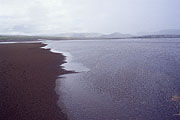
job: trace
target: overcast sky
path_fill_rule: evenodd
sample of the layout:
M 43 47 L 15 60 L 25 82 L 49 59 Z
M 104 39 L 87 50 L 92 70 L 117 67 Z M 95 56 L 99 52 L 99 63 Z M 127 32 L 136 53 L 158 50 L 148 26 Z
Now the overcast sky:
M 140 32 L 146 32 L 157 31 L 163 29 L 180 29 L 180 0 L 0 0 L 0 34 L 54 34 L 68 32 L 91 32 L 110 33 L 114 32 L 129 33 L 134 34 Z

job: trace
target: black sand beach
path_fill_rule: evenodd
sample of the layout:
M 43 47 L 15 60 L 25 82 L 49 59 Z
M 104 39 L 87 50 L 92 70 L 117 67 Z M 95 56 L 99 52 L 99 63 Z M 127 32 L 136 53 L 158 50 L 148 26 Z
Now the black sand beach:
M 0 120 L 63 120 L 67 119 L 67 116 L 61 112 L 57 105 L 57 96 L 55 92 L 55 81 L 58 75 L 69 73 L 58 66 L 64 63 L 64 57 L 60 54 L 53 53 L 47 50 L 39 48 L 46 45 L 39 43 L 27 43 L 29 44 L 21 43 L 16 44 L 1 44 L 0 47 Z

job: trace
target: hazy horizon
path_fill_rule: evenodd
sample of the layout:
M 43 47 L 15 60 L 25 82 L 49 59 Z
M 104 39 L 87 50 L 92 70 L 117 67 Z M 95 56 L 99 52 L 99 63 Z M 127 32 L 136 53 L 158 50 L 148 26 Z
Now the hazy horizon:
M 38 34 L 48 34 L 71 33 L 73 32 L 78 33 L 90 33 L 94 32 L 106 34 L 117 32 L 128 34 L 136 34 L 142 32 L 153 32 L 165 29 L 180 29 L 180 25 L 179 18 L 180 18 L 179 9 L 180 1 L 178 0 L 140 0 L 75 0 L 77 1 L 69 0 L 30 0 L 32 1 L 16 0 L 10 1 L 4 0 L 0 0 L 0 34 L 27 34 L 31 35 Z

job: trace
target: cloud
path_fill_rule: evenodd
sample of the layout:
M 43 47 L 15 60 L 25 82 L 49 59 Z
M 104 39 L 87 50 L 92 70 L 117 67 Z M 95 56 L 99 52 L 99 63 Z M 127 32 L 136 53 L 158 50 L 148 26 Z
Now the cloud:
M 0 34 L 13 34 L 17 33 L 28 34 L 55 34 L 65 32 L 97 32 L 108 33 L 112 32 L 135 33 L 141 31 L 155 31 L 160 29 L 173 28 L 179 29 L 180 27 L 179 19 L 180 15 L 178 14 L 180 1 L 178 0 L 145 0 L 147 1 L 141 0 L 33 0 L 29 1 L 21 0 L 0 0 Z
M 18 0 L 14 0 L 10 1 L 0 0 L 1 4 L 0 5 L 0 24 L 1 28 L 0 31 L 8 34 L 9 32 L 10 34 L 16 32 L 21 33 L 33 33 L 34 31 L 34 34 L 42 33 L 46 33 L 52 31 L 57 27 L 55 26 L 59 26 L 58 22 L 61 16 L 61 12 L 57 12 L 60 10 L 61 2 L 57 2 L 56 0 L 34 0 L 30 1 Z

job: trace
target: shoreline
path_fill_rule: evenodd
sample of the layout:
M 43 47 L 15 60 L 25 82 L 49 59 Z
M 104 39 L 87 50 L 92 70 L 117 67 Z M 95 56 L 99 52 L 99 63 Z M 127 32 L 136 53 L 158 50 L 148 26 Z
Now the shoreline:
M 0 108 L 1 106 L 0 115 L 0 119 L 7 120 L 5 119 L 12 120 L 22 120 L 20 119 L 27 120 L 66 120 L 67 116 L 61 111 L 57 104 L 58 96 L 55 91 L 56 82 L 57 76 L 73 72 L 67 71 L 63 69 L 62 64 L 65 63 L 65 56 L 59 53 L 54 53 L 49 50 L 41 48 L 47 45 L 40 43 L 15 43 L 13 44 L 0 44 L 0 98 Z

